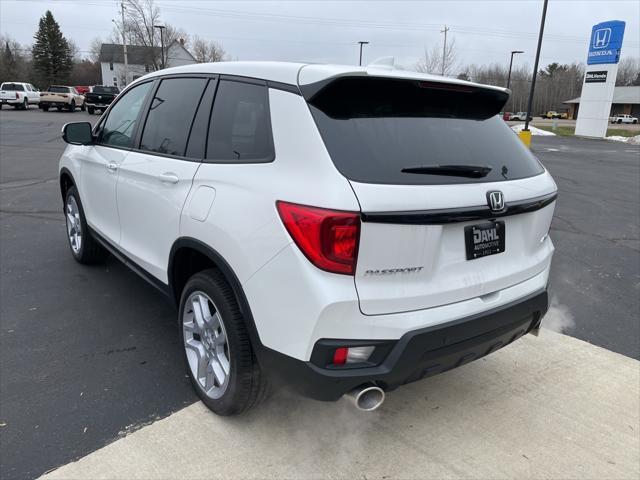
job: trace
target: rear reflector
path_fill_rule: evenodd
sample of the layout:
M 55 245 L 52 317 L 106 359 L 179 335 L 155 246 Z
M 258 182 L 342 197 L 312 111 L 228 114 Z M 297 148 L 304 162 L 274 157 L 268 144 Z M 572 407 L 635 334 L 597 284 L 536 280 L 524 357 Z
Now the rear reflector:
M 315 266 L 328 272 L 340 274 L 353 275 L 355 271 L 360 230 L 360 217 L 359 213 L 331 210 L 279 201 L 277 201 L 277 208 L 283 224 L 298 247 Z
M 340 347 L 335 350 L 332 363 L 335 365 L 343 365 L 346 363 L 349 349 L 346 347 Z

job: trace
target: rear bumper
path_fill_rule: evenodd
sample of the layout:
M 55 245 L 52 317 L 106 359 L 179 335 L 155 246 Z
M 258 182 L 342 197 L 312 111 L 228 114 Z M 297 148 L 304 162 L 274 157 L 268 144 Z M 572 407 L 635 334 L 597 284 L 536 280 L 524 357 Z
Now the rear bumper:
M 360 368 L 333 368 L 325 366 L 326 353 L 331 351 L 331 345 L 349 346 L 350 340 L 320 340 L 316 343 L 310 361 L 305 362 L 264 347 L 258 352 L 261 365 L 273 378 L 276 383 L 286 383 L 305 396 L 326 401 L 336 400 L 354 388 L 371 381 L 386 390 L 392 390 L 402 385 L 452 369 L 487 355 L 512 342 L 539 326 L 542 318 L 548 309 L 548 293 L 544 290 L 514 302 L 483 313 L 442 324 L 408 332 L 399 339 L 388 341 L 374 340 L 370 342 L 359 340 L 350 342 L 354 345 L 374 345 L 386 354 L 376 366 Z
M 85 102 L 86 106 L 89 107 L 99 109 L 104 109 L 108 108 L 110 104 L 100 103 L 93 103 Z

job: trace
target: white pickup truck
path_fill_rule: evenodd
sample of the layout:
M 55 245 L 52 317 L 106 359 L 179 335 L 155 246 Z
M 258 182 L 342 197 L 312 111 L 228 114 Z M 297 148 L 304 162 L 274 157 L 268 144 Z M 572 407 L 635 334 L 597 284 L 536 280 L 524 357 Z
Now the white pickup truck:
M 611 123 L 614 124 L 637 124 L 638 122 L 638 118 L 632 116 L 627 114 L 619 114 L 612 117 L 611 118 Z
M 40 100 L 40 94 L 38 90 L 29 83 L 19 82 L 5 82 L 0 85 L 0 108 L 5 105 L 13 106 L 17 109 L 27 109 L 30 104 L 39 104 Z

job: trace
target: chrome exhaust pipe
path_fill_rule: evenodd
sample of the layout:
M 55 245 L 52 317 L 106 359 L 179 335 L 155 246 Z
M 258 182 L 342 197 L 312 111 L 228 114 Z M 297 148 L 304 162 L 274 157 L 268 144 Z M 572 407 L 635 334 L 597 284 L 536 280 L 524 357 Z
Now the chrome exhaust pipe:
M 385 398 L 384 390 L 377 386 L 372 384 L 365 384 L 353 390 L 345 395 L 348 399 L 350 399 L 359 410 L 364 411 L 372 411 L 381 406 Z

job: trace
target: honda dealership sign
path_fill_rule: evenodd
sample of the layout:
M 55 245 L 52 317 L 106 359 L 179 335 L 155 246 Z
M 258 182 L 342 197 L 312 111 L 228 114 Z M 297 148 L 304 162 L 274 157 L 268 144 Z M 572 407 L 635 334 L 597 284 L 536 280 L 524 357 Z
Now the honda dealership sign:
M 589 42 L 589 47 L 587 57 L 587 65 L 582 90 L 575 133 L 582 136 L 597 137 L 605 137 L 608 125 L 612 102 L 625 27 L 625 21 L 608 21 L 593 26 Z
M 625 22 L 621 21 L 610 21 L 601 23 L 594 26 L 592 30 L 591 39 L 588 54 L 587 65 L 598 64 L 617 64 L 619 60 L 622 43 L 625 27 Z

